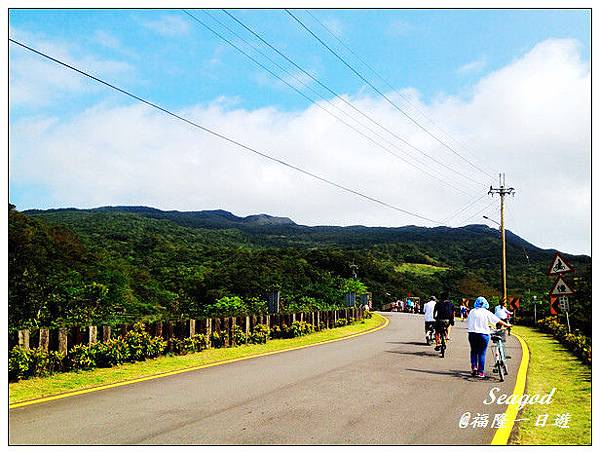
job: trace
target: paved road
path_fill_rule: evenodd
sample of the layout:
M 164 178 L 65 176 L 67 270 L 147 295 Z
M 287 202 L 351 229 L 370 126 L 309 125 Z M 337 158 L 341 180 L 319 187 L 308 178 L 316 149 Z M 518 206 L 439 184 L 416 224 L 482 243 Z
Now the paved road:
M 506 406 L 482 404 L 494 385 L 510 395 L 514 386 L 514 377 L 521 355 L 518 340 L 509 337 L 507 348 L 512 369 L 506 382 L 500 383 L 495 379 L 479 380 L 470 377 L 465 322 L 457 321 L 446 358 L 442 359 L 424 343 L 422 315 L 388 313 L 391 324 L 385 329 L 352 339 L 220 366 L 11 410 L 9 414 L 9 440 L 13 444 L 489 444 L 496 429 L 458 428 L 458 422 L 463 412 L 495 414 L 504 412 Z

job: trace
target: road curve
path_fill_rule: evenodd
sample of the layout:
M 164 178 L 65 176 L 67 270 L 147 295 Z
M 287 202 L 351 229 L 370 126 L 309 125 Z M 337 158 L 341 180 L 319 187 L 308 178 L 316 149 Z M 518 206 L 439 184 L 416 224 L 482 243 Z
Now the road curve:
M 483 380 L 470 377 L 465 322 L 458 321 L 452 333 L 447 357 L 442 359 L 424 343 L 423 317 L 419 315 L 389 313 L 390 323 L 386 329 L 347 340 L 219 366 L 15 409 L 9 411 L 9 444 L 211 444 L 489 444 L 496 430 L 490 427 L 495 414 L 503 414 L 506 405 L 483 405 L 492 387 L 499 387 L 502 393 L 511 394 L 521 355 L 519 341 L 509 336 L 507 344 L 511 373 L 502 384 L 495 377 Z M 487 428 L 459 427 L 460 417 L 466 412 L 488 414 L 490 423 Z

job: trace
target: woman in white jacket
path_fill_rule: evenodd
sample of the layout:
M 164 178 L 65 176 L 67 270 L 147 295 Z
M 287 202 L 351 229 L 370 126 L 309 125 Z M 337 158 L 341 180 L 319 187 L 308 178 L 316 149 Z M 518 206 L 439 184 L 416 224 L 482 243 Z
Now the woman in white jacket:
M 490 338 L 490 325 L 494 326 L 498 324 L 508 327 L 512 326 L 508 323 L 504 322 L 489 310 L 489 303 L 485 298 L 480 296 L 474 301 L 474 307 L 469 313 L 467 320 L 467 324 L 468 336 L 471 349 L 470 355 L 472 375 L 477 376 L 481 378 L 485 377 L 484 371 L 487 348 Z

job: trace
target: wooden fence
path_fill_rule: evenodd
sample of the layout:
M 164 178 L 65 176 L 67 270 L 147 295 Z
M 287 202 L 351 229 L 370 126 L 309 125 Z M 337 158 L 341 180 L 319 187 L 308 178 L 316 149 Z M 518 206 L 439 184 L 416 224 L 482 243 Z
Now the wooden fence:
M 146 324 L 146 328 L 151 335 L 163 338 L 167 340 L 175 338 L 182 339 L 197 334 L 207 334 L 210 342 L 210 334 L 215 330 L 226 334 L 224 347 L 235 346 L 233 331 L 237 325 L 249 334 L 257 324 L 263 324 L 272 329 L 275 326 L 291 325 L 295 321 L 304 321 L 313 325 L 318 332 L 322 323 L 325 329 L 334 327 L 338 319 L 361 318 L 363 314 L 363 308 L 347 308 L 331 311 L 324 311 L 304 312 L 287 314 L 283 313 L 229 317 L 194 319 L 171 321 L 159 321 Z M 106 341 L 114 337 L 123 336 L 133 328 L 133 324 L 122 324 L 117 327 L 111 326 L 93 326 L 81 327 L 77 326 L 56 328 L 23 329 L 9 336 L 9 349 L 17 345 L 21 346 L 27 349 L 40 348 L 45 351 L 58 351 L 66 354 L 73 346 L 80 344 L 89 344 L 100 341 Z

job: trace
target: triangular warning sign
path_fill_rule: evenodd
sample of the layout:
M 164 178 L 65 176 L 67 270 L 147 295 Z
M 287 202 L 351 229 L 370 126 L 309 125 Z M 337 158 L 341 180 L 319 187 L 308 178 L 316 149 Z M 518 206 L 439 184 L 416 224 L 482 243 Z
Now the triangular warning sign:
M 555 296 L 568 295 L 572 295 L 574 292 L 565 282 L 562 277 L 559 277 L 556 281 L 551 291 L 550 290 L 550 295 Z
M 575 271 L 573 268 L 558 252 L 556 252 L 553 259 L 552 263 L 547 273 L 549 275 L 557 275 Z

